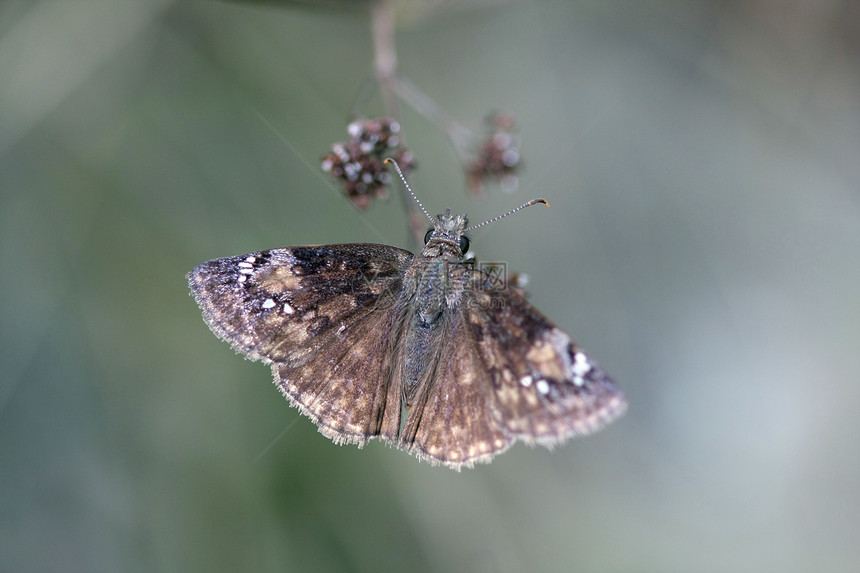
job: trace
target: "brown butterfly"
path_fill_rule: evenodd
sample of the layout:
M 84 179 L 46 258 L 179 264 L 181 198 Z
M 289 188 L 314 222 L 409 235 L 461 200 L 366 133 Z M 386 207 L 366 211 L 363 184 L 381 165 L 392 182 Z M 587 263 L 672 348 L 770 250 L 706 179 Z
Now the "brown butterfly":
M 624 413 L 626 400 L 613 381 L 564 333 L 503 280 L 475 268 L 463 258 L 469 244 L 466 215 L 452 216 L 449 210 L 435 220 L 419 256 L 389 245 L 351 244 L 281 248 L 214 260 L 199 265 L 187 276 L 191 290 L 211 330 L 245 356 L 271 365 L 276 385 L 289 401 L 318 425 L 320 431 L 337 443 L 363 444 L 377 437 L 422 459 L 457 469 L 488 461 L 518 440 L 550 447 L 569 438 L 594 432 Z

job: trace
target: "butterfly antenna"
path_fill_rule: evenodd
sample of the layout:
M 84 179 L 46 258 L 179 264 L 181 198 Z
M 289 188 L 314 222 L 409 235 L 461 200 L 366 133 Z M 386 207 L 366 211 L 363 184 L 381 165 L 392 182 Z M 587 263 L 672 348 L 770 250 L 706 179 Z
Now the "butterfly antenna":
M 501 215 L 497 216 L 477 225 L 471 226 L 464 230 L 464 232 L 471 231 L 499 220 L 515 213 L 527 207 L 537 204 L 543 204 L 549 207 L 550 205 L 545 199 L 539 198 L 530 201 Z
M 412 197 L 434 226 L 436 225 L 436 221 L 424 207 L 413 191 L 408 183 L 397 162 L 391 158 L 385 158 L 384 163 L 393 165 L 404 185 Z

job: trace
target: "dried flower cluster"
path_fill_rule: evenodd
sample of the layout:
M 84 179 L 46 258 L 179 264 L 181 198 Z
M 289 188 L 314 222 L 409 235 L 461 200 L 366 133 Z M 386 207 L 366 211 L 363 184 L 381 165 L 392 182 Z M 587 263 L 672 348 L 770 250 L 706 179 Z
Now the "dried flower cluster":
M 415 166 L 414 156 L 401 146 L 399 123 L 389 118 L 356 120 L 348 125 L 349 140 L 333 144 L 331 152 L 323 157 L 322 168 L 340 182 L 348 198 L 360 209 L 366 209 L 374 199 L 388 197 L 387 185 L 392 179 L 384 163 L 385 159 L 390 157 L 397 161 L 404 173 L 409 173 Z
M 482 195 L 486 181 L 497 181 L 505 191 L 511 192 L 517 189 L 518 183 L 516 173 L 520 165 L 520 154 L 518 148 L 518 138 L 514 133 L 517 127 L 517 119 L 512 113 L 493 113 L 487 119 L 488 128 L 487 133 L 477 152 L 466 168 L 466 175 L 469 188 L 473 195 Z

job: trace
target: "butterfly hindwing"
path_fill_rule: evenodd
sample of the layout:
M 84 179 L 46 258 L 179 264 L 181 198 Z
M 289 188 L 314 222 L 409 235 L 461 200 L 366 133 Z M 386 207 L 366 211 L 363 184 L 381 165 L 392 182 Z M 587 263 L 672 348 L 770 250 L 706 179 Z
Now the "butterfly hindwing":
M 457 469 L 472 466 L 475 462 L 486 461 L 510 446 L 512 440 L 503 425 L 499 423 L 490 373 L 484 369 L 475 367 L 481 360 L 477 343 L 463 313 L 456 310 L 446 317 L 445 338 L 458 341 L 453 345 L 446 345 L 437 358 L 435 370 L 422 382 L 419 394 L 406 422 L 399 446 L 421 458 Z

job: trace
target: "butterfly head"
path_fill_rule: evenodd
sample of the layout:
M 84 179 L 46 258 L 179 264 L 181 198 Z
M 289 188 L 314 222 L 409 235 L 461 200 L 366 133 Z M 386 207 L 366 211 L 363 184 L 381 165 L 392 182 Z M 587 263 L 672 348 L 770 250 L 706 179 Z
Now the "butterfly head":
M 532 205 L 540 203 L 549 206 L 548 202 L 543 199 L 534 199 L 508 212 L 468 228 L 468 221 L 465 214 L 452 217 L 450 209 L 446 209 L 444 214 L 437 215 L 436 220 L 431 217 L 411 188 L 396 161 L 390 158 L 385 158 L 384 163 L 393 165 L 405 187 L 421 209 L 433 223 L 434 227 L 427 232 L 424 238 L 424 244 L 423 255 L 428 256 L 439 256 L 444 254 L 458 258 L 462 258 L 469 250 L 470 242 L 465 233 L 497 221 Z
M 460 256 L 466 253 L 469 249 L 470 243 L 469 238 L 465 235 L 465 231 L 468 224 L 468 220 L 465 214 L 455 216 L 451 215 L 450 209 L 446 209 L 444 214 L 437 215 L 434 227 L 427 232 L 424 238 L 425 249 L 432 247 L 437 249 L 447 246 L 456 250 Z

